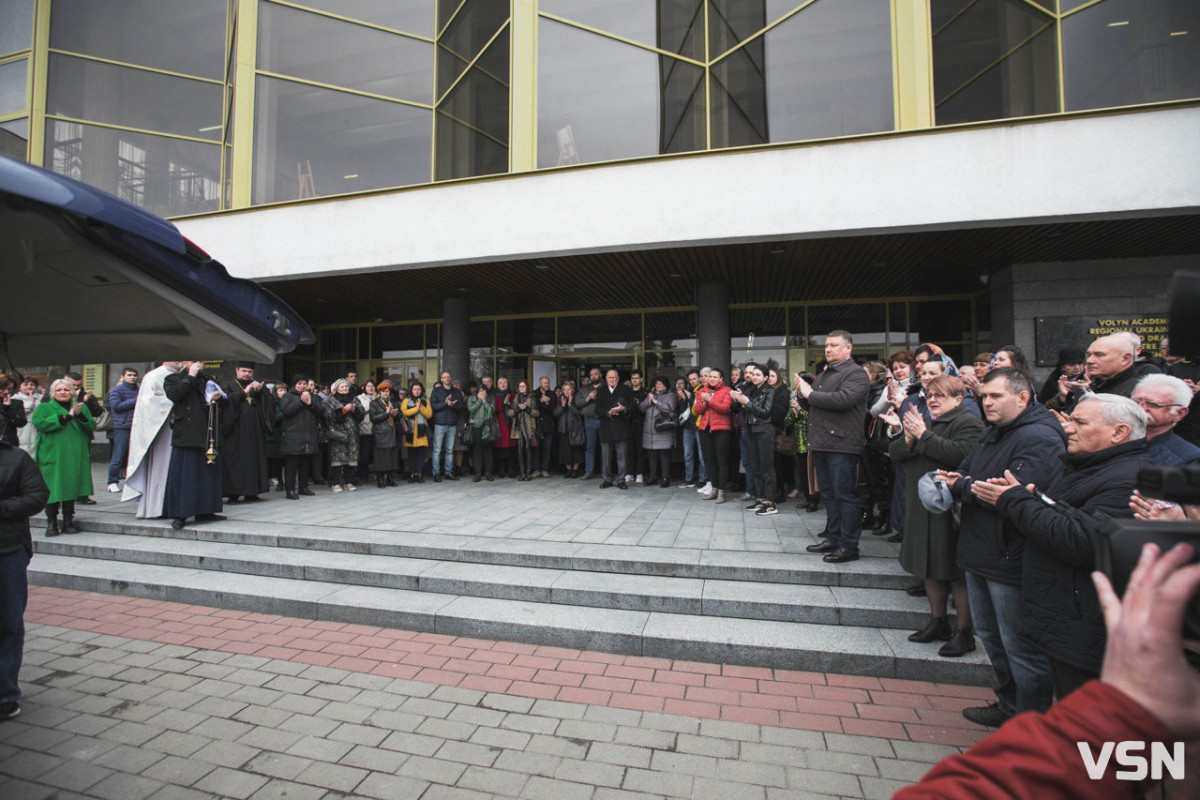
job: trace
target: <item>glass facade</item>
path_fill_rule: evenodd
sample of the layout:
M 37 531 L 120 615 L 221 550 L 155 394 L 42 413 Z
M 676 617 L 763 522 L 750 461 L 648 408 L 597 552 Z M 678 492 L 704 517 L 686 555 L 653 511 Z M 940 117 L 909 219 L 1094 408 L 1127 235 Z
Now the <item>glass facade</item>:
M 558 381 L 581 378 L 593 366 L 640 369 L 649 376 L 664 375 L 672 378 L 697 365 L 696 307 L 663 309 L 616 309 L 602 312 L 474 317 L 468 329 L 472 379 L 504 375 L 514 380 L 552 372 Z M 978 328 L 978 314 L 989 306 L 986 297 L 960 295 L 889 302 L 877 299 L 848 300 L 835 303 L 737 304 L 730 305 L 731 361 L 739 365 L 751 359 L 791 371 L 810 369 L 823 357 L 824 337 L 831 329 L 844 328 L 854 334 L 856 358 L 880 358 L 927 341 L 937 341 L 959 364 L 969 360 L 990 335 Z M 426 380 L 442 363 L 438 320 L 319 327 L 317 345 L 289 356 L 284 369 L 314 370 L 317 380 L 327 383 L 353 369 L 375 379 L 396 374 Z
M 906 110 L 932 106 L 935 126 L 1200 99 L 1200 3 L 1195 0 L 929 0 L 929 18 L 909 19 L 881 0 L 291 0 L 0 0 L 0 151 L 74 175 L 170 216 L 543 168 L 916 129 L 930 121 Z M 926 55 L 933 68 L 932 85 L 895 64 L 921 62 Z

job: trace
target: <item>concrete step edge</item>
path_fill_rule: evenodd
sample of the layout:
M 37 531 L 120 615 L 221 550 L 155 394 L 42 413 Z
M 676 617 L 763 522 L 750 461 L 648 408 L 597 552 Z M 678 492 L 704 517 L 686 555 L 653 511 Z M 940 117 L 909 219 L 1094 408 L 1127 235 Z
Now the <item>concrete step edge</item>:
M 727 619 L 692 615 L 591 608 L 500 599 L 471 597 L 255 576 L 251 581 L 242 575 L 44 554 L 30 564 L 29 577 L 32 584 L 296 617 L 344 622 L 617 653 L 711 662 L 924 680 L 986 686 L 993 675 L 981 649 L 960 660 L 939 659 L 934 649 L 907 643 L 902 632 L 862 627 L 816 625 L 796 622 Z
M 177 531 L 164 521 L 123 518 L 115 521 L 88 519 L 84 525 L 87 531 L 315 550 L 500 565 L 709 579 L 748 580 L 760 582 L 896 589 L 910 586 L 913 579 L 901 569 L 894 558 L 867 558 L 841 565 L 824 564 L 818 556 L 806 554 L 633 547 L 472 537 L 453 537 L 436 534 L 401 534 L 410 541 L 397 540 L 394 532 L 375 530 L 315 529 L 310 534 L 291 526 L 226 522 L 187 526 Z
M 914 630 L 923 626 L 929 614 L 923 602 L 892 589 L 869 589 L 662 576 L 644 576 L 526 567 L 512 567 L 370 555 L 293 550 L 244 544 L 230 545 L 208 541 L 125 536 L 120 534 L 88 533 L 35 542 L 38 554 L 55 555 L 344 584 L 589 607 L 837 625 L 856 625 Z

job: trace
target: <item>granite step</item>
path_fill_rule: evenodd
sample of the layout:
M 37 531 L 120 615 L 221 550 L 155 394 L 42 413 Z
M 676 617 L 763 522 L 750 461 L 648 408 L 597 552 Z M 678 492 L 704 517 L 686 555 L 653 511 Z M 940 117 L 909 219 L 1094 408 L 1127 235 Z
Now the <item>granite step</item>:
M 175 530 L 160 520 L 140 520 L 110 513 L 109 519 L 87 519 L 86 531 L 165 539 L 178 539 L 290 549 L 534 568 L 681 578 L 731 580 L 870 589 L 902 589 L 913 584 L 913 578 L 898 565 L 893 548 L 848 564 L 832 565 L 804 552 L 779 553 L 695 548 L 599 544 L 374 529 L 228 520 Z
M 691 578 L 479 563 L 363 553 L 325 551 L 208 540 L 87 532 L 78 535 L 36 540 L 37 553 L 210 571 L 486 598 L 600 608 L 833 625 L 859 625 L 911 631 L 924 626 L 929 614 L 924 599 L 910 597 L 900 590 L 817 584 L 786 584 L 747 580 L 735 573 L 718 578 Z
M 595 607 L 363 585 L 348 586 L 334 581 L 253 575 L 131 561 L 50 554 L 42 548 L 28 570 L 33 584 L 315 619 L 393 627 L 451 635 L 508 640 L 645 656 L 979 685 L 987 685 L 993 674 L 981 649 L 959 660 L 939 659 L 933 646 L 908 643 L 906 631 L 858 625 L 731 618 L 684 613 Z

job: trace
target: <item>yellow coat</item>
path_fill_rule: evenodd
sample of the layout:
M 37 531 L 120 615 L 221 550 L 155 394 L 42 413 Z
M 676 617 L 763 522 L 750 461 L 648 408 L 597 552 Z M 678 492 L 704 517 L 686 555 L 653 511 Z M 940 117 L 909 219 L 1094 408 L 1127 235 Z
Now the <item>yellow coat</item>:
M 404 399 L 400 412 L 409 420 L 409 431 L 404 438 L 405 446 L 410 447 L 426 447 L 429 443 L 429 421 L 432 416 L 432 410 L 429 400 L 423 396 L 418 400 L 411 397 Z

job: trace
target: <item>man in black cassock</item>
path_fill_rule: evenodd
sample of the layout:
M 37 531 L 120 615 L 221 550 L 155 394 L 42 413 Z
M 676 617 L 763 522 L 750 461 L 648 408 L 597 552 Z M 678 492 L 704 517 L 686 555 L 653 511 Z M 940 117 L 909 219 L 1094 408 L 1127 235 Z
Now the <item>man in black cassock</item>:
M 241 496 L 247 501 L 260 501 L 259 495 L 269 491 L 269 477 L 266 449 L 266 440 L 273 427 L 274 405 L 274 393 L 264 390 L 264 384 L 254 378 L 255 365 L 251 362 L 238 362 L 235 373 L 235 380 L 222 385 L 229 399 L 229 408 L 222 411 L 222 493 L 230 503 L 236 503 Z
M 189 517 L 195 517 L 198 522 L 225 520 L 219 513 L 222 509 L 220 411 L 229 404 L 221 390 L 202 372 L 203 362 L 184 362 L 184 369 L 167 376 L 164 382 L 164 394 L 173 404 L 171 420 L 171 452 L 162 515 L 172 519 L 172 527 L 178 529 L 183 527 Z

